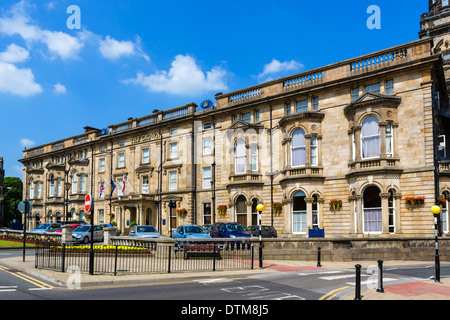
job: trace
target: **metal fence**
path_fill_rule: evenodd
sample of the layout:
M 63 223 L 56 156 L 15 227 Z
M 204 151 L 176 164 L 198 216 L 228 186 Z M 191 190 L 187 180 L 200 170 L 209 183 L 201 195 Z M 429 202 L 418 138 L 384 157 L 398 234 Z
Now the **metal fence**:
M 161 240 L 134 240 L 132 245 L 128 244 L 124 245 L 117 242 L 110 245 L 93 245 L 94 257 L 93 270 L 95 274 L 116 274 L 162 273 L 200 271 L 233 270 L 254 269 L 254 247 L 252 242 L 244 239 L 234 239 L 233 241 L 221 240 L 196 240 L 178 244 L 174 241 Z M 90 245 L 76 245 L 70 246 L 56 242 L 42 242 L 36 244 L 35 267 L 65 272 L 71 268 L 85 272 L 89 272 L 90 254 Z

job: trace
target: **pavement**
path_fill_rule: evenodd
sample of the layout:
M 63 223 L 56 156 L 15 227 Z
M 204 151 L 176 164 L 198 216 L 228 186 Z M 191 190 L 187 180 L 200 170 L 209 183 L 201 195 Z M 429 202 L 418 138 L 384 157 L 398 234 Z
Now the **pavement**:
M 317 267 L 317 262 L 309 261 L 264 261 L 263 268 L 258 268 L 245 270 L 186 273 L 186 272 L 173 273 L 129 274 L 116 276 L 107 274 L 91 275 L 82 272 L 80 282 L 82 288 L 105 286 L 117 286 L 159 284 L 165 284 L 190 281 L 198 279 L 214 279 L 220 277 L 242 277 L 275 272 L 283 272 L 317 270 L 355 269 L 355 264 L 359 263 L 364 268 L 377 263 L 369 262 L 321 262 L 321 268 Z M 450 278 L 441 278 L 441 283 L 435 283 L 434 279 L 426 280 L 420 279 L 407 283 L 392 285 L 383 284 L 384 292 L 380 293 L 375 289 L 366 289 L 362 286 L 361 294 L 362 300 L 450 300 Z M 38 278 L 57 285 L 66 287 L 73 279 L 73 274 L 35 268 L 33 256 L 27 256 L 24 263 L 22 256 L 1 258 L 0 264 L 12 269 L 21 271 Z M 435 262 L 411 261 L 384 261 L 383 270 L 392 267 L 428 266 Z M 356 293 L 352 292 L 345 296 L 342 300 L 354 300 Z M 446 265 L 450 262 L 440 262 Z

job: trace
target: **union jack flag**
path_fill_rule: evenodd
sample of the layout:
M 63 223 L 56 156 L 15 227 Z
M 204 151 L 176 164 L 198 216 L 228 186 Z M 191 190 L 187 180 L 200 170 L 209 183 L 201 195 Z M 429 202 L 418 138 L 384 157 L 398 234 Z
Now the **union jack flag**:
M 102 178 L 99 183 L 99 197 L 100 199 L 104 198 L 104 194 L 103 192 L 105 188 Z

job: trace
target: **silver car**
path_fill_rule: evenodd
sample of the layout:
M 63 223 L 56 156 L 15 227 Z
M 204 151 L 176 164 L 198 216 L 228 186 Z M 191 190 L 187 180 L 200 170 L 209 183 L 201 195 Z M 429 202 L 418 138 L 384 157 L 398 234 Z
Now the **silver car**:
M 82 225 L 75 228 L 72 233 L 72 241 L 75 242 L 81 242 L 86 243 L 84 244 L 90 243 L 91 231 L 91 226 L 89 225 Z M 94 235 L 93 233 L 94 239 L 92 240 L 102 242 L 104 239 L 104 232 L 102 227 L 100 226 L 95 225 L 94 228 Z
M 128 236 L 133 237 L 153 238 L 161 238 L 161 236 L 158 232 L 155 227 L 146 225 L 136 225 L 138 226 L 133 226 L 130 231 Z

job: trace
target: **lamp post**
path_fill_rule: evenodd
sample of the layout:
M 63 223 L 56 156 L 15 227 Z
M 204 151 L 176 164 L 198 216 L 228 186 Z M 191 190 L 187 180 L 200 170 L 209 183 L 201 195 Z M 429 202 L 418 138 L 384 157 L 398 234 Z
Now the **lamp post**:
M 440 261 L 438 251 L 438 218 L 441 211 L 440 207 L 436 205 L 435 205 L 431 207 L 431 212 L 434 216 L 435 222 L 435 251 L 436 249 L 435 258 L 435 282 L 440 282 Z
M 65 213 L 64 218 L 65 222 L 67 222 L 68 206 L 68 199 L 69 191 L 71 187 L 71 183 L 67 181 L 64 185 L 65 191 Z
M 262 204 L 258 204 L 256 209 L 259 213 L 259 267 L 262 268 L 263 268 L 262 257 L 262 220 L 261 222 L 262 216 L 262 212 L 264 209 L 264 205 Z

